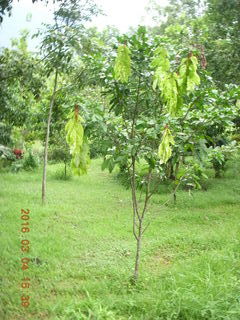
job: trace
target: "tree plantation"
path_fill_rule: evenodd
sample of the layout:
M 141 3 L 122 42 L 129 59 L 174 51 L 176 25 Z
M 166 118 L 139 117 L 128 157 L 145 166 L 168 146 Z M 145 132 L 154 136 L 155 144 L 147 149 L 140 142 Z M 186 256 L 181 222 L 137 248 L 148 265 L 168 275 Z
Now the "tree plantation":
M 126 33 L 111 25 L 102 29 L 92 24 L 104 15 L 104 10 L 92 0 L 59 0 L 45 3 L 48 8 L 54 8 L 52 22 L 43 24 L 32 36 L 31 30 L 23 30 L 11 42 L 11 46 L 0 46 L 0 163 L 1 245 L 2 250 L 0 319 L 99 320 L 236 320 L 240 319 L 240 74 L 240 4 L 238 0 L 168 0 L 165 5 L 156 0 L 149 0 L 144 14 L 153 22 L 130 27 Z M 0 15 L 1 24 L 14 13 L 14 1 L 2 1 Z M 30 49 L 33 40 L 38 42 L 36 49 Z

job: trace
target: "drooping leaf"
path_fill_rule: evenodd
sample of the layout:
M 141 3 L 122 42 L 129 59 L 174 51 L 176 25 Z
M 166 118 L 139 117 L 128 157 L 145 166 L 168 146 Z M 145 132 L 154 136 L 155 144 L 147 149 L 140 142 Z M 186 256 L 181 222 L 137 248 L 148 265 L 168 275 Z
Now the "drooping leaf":
M 196 57 L 191 54 L 186 58 L 182 59 L 178 73 L 172 72 L 170 70 L 170 63 L 168 57 L 168 52 L 163 47 L 158 47 L 155 51 L 153 60 L 151 65 L 155 70 L 153 81 L 153 87 L 154 91 L 158 86 L 161 91 L 162 96 L 166 104 L 167 109 L 171 115 L 176 115 L 181 108 L 183 99 L 183 95 L 193 91 L 196 86 L 200 84 L 200 79 L 197 73 L 197 68 L 198 62 Z
M 173 115 L 177 114 L 179 105 L 179 94 L 177 80 L 177 75 L 174 73 L 172 73 L 170 74 L 164 78 L 164 80 L 162 83 L 162 88 L 161 86 L 162 91 L 162 95 L 166 103 L 167 108 L 170 114 Z
M 129 48 L 125 45 L 120 45 L 118 49 L 118 52 L 114 67 L 114 75 L 115 79 L 123 83 L 126 82 L 128 82 L 128 80 L 131 74 L 131 63 L 130 52 Z
M 155 50 L 153 59 L 151 65 L 152 68 L 155 69 L 154 77 L 153 82 L 153 87 L 154 91 L 157 87 L 157 85 L 160 89 L 162 88 L 162 84 L 164 80 L 165 76 L 166 78 L 168 74 L 170 69 L 170 62 L 168 58 L 168 53 L 166 49 L 162 47 L 159 47 Z
M 197 75 L 197 70 L 198 62 L 196 57 L 192 55 L 191 54 L 188 58 L 184 58 L 181 62 L 179 70 L 178 84 L 183 94 L 186 93 L 194 91 L 195 87 L 200 84 L 200 78 L 198 74 Z
M 80 176 L 81 175 L 86 174 L 90 164 L 90 157 L 89 146 L 88 141 L 86 137 L 84 137 L 83 140 L 82 146 L 80 152 L 75 153 L 74 156 L 71 161 L 71 166 L 73 173 Z
M 71 165 L 72 170 L 74 174 L 79 175 L 86 174 L 90 161 L 89 151 L 89 147 L 87 139 L 84 135 L 84 130 L 82 124 L 84 122 L 83 118 L 78 115 L 74 112 L 70 115 L 70 119 L 67 123 L 65 127 L 66 133 L 66 140 L 70 148 L 70 152 L 72 156 Z
M 167 162 L 171 156 L 172 154 L 172 148 L 171 146 L 175 144 L 174 139 L 169 128 L 167 126 L 164 131 L 161 143 L 160 143 L 158 151 L 158 155 L 160 159 L 160 163 L 162 164 Z
M 166 104 L 168 110 L 171 115 L 176 115 L 181 105 L 181 98 L 179 94 L 178 82 L 178 78 L 177 74 L 170 71 L 170 62 L 168 58 L 168 53 L 166 49 L 158 46 L 154 53 L 154 57 L 152 61 L 151 65 L 155 70 L 153 81 L 153 87 L 154 91 L 157 87 L 161 90 L 162 96 Z

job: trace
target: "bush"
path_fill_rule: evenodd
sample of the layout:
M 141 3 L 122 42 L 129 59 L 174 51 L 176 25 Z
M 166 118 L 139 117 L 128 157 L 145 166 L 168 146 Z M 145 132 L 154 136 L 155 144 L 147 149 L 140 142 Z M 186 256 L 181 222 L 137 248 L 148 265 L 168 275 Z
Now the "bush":
M 218 178 L 222 176 L 222 174 L 226 169 L 226 165 L 227 161 L 231 159 L 236 155 L 239 148 L 236 143 L 236 141 L 233 141 L 232 143 L 228 145 L 224 145 L 220 147 L 213 148 L 209 148 L 208 154 L 211 162 L 215 171 L 215 177 Z
M 0 146 L 0 158 L 5 160 L 14 161 L 16 158 L 14 154 L 11 149 L 5 146 L 1 145 Z
M 60 167 L 55 171 L 54 176 L 54 178 L 58 180 L 70 180 L 72 177 L 72 173 L 70 168 L 67 164 L 65 167 L 65 165 Z
M 181 169 L 180 169 L 178 177 L 179 180 L 181 180 L 181 186 L 185 189 L 190 191 L 196 189 L 196 190 L 207 189 L 207 185 L 206 182 L 208 178 L 207 174 L 206 173 L 206 167 L 199 163 L 198 162 L 190 161 L 185 168 Z
M 2 145 L 0 145 L 0 169 L 5 168 L 11 165 L 16 159 L 16 158 L 14 154 L 11 149 Z
M 55 146 L 50 146 L 49 152 L 48 154 L 48 158 L 51 162 L 56 163 L 62 162 L 67 163 L 69 163 L 71 159 L 71 157 L 70 153 L 69 148 L 68 148 L 64 145 L 63 147 Z
M 17 173 L 21 170 L 23 170 L 30 171 L 35 169 L 38 168 L 39 164 L 39 162 L 38 157 L 32 154 L 32 151 L 28 151 L 24 156 L 22 159 L 17 159 L 11 164 L 10 169 L 12 172 Z
M 17 160 L 13 162 L 12 163 L 10 167 L 11 172 L 16 173 L 17 173 L 21 170 L 23 169 L 23 161 L 24 160 L 21 159 Z
M 97 141 L 92 142 L 91 140 L 90 145 L 90 158 L 92 159 L 100 157 L 103 155 L 102 149 L 101 142 Z
M 37 157 L 40 161 L 41 160 L 44 158 L 44 147 L 41 141 L 37 140 L 35 141 L 34 142 L 34 143 L 29 144 L 28 149 L 31 149 L 33 155 Z
M 36 169 L 39 165 L 39 160 L 37 156 L 33 155 L 32 151 L 30 149 L 27 154 L 24 156 L 23 161 L 23 169 L 26 170 L 32 170 Z

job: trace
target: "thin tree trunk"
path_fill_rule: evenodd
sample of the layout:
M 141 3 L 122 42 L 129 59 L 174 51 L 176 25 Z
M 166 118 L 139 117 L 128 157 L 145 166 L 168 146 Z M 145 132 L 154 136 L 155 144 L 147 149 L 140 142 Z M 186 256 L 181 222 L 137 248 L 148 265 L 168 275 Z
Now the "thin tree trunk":
M 67 178 L 67 162 L 65 160 L 65 165 L 64 169 L 65 181 Z
M 178 175 L 180 163 L 180 161 L 179 159 L 176 163 L 175 170 L 175 175 L 174 173 L 175 176 L 175 180 Z
M 136 196 L 135 165 L 135 157 L 132 157 L 132 171 L 131 184 L 132 192 L 133 214 L 133 233 L 136 239 L 137 244 L 135 260 L 135 264 L 133 278 L 135 284 L 138 281 L 139 273 L 140 257 L 141 253 L 142 237 L 144 232 L 143 228 L 143 224 L 145 216 L 147 209 L 148 202 L 150 198 L 149 194 L 150 192 L 151 169 L 149 172 L 147 182 L 147 188 L 145 196 L 145 201 L 144 206 L 140 214 L 138 206 L 138 204 Z M 136 222 L 137 219 L 137 224 Z M 136 231 L 137 228 L 137 233 Z
M 140 220 L 139 227 L 139 234 L 137 240 L 137 245 L 135 261 L 134 276 L 134 281 L 137 282 L 139 275 L 140 256 L 141 252 L 142 235 L 142 223 Z
M 132 164 L 131 185 L 132 193 L 133 215 L 133 233 L 136 239 L 137 243 L 136 255 L 135 260 L 135 265 L 133 279 L 135 283 L 137 282 L 139 274 L 139 270 L 140 258 L 141 249 L 142 231 L 142 222 L 143 214 L 141 217 L 138 208 L 138 204 L 136 194 L 136 170 L 135 165 L 136 159 L 134 155 L 132 155 Z M 141 76 L 139 76 L 137 95 L 134 114 L 133 115 L 131 132 L 130 136 L 132 140 L 135 136 L 135 129 L 138 105 L 140 93 L 140 86 Z M 136 227 L 138 231 L 138 236 L 136 232 L 136 231 Z
M 46 179 L 47 171 L 48 153 L 48 147 L 50 130 L 51 120 L 52 115 L 52 111 L 54 103 L 57 86 L 58 75 L 58 71 L 56 69 L 55 74 L 54 83 L 54 87 L 50 103 L 49 114 L 48 116 L 47 129 L 45 142 L 44 155 L 43 176 L 42 179 L 42 204 L 45 204 L 46 198 Z
M 141 219 L 139 215 L 138 209 L 138 205 L 136 195 L 135 166 L 135 158 L 136 157 L 132 156 L 132 172 L 131 174 L 129 169 L 129 173 L 131 176 L 131 185 L 132 195 L 133 215 L 133 233 L 135 238 L 137 242 L 136 256 L 135 261 L 135 265 L 133 277 L 134 282 L 138 281 L 139 267 L 140 260 L 141 244 L 141 240 L 140 231 Z
M 174 181 L 175 180 L 174 169 L 174 165 L 171 160 L 169 166 L 170 171 L 169 175 L 169 179 Z

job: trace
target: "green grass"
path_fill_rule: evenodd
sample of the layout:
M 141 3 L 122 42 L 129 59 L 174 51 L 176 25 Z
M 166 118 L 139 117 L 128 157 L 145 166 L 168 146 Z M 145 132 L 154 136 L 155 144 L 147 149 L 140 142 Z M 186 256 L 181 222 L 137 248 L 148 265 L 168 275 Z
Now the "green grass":
M 189 196 L 187 192 L 179 191 L 177 199 L 177 205 L 161 206 L 168 194 L 154 196 L 150 212 L 157 216 L 144 236 L 140 280 L 136 286 L 131 286 L 129 280 L 133 271 L 135 246 L 132 229 L 130 190 L 125 190 L 114 177 L 100 170 L 101 160 L 93 160 L 89 175 L 66 181 L 56 180 L 54 174 L 58 165 L 49 165 L 47 192 L 48 205 L 41 207 L 41 169 L 36 172 L 4 173 L 0 174 L 1 264 L 0 280 L 1 290 L 0 320 L 13 320 L 44 319 L 55 320 L 110 319 L 155 320 L 159 319 L 200 320 L 215 319 L 240 320 L 240 177 L 238 164 L 234 164 L 223 179 L 210 180 L 208 191 L 198 191 Z M 25 236 L 31 243 L 31 250 L 29 254 L 22 254 L 20 250 L 21 226 L 20 208 L 29 208 L 31 229 Z M 31 280 L 31 287 L 29 293 L 31 304 L 26 310 L 22 307 L 20 298 L 23 291 L 20 287 L 23 276 L 28 276 Z M 20 259 L 25 256 L 32 258 L 28 271 L 22 271 Z

